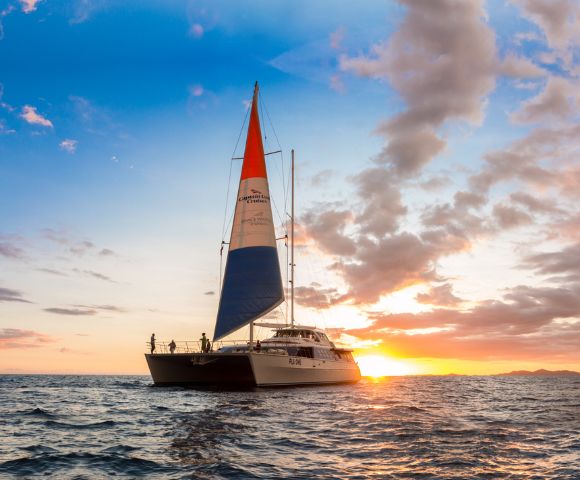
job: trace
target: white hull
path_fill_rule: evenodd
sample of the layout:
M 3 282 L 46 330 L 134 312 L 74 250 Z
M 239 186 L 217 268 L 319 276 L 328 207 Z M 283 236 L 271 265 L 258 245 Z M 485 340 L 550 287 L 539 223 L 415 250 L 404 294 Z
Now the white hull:
M 146 356 L 153 380 L 156 385 L 210 385 L 233 386 L 280 386 L 354 383 L 360 381 L 360 372 L 356 363 L 339 360 L 330 360 L 289 356 L 255 352 L 237 353 L 217 353 L 203 354 L 155 354 Z

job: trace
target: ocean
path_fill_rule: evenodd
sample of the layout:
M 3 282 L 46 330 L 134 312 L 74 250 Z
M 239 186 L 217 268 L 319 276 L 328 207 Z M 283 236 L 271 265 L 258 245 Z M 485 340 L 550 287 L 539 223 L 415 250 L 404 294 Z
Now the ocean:
M 155 388 L 149 376 L 80 376 L 0 375 L 0 478 L 102 479 L 107 478 L 196 479 L 474 479 L 580 479 L 580 377 L 394 377 L 375 381 L 364 379 L 358 385 L 228 391 L 207 389 Z

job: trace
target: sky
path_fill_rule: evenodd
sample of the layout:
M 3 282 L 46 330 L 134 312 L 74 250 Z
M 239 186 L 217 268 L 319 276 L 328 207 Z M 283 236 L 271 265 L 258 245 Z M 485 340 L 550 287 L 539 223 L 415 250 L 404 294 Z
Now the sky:
M 451 373 L 484 374 L 536 368 L 580 369 L 580 4 L 574 0 L 369 0 L 364 2 L 308 1 L 206 1 L 10 0 L 0 2 L 0 373 L 147 373 L 144 345 L 153 331 L 160 340 L 192 341 L 213 330 L 219 297 L 221 240 L 227 240 L 232 194 L 238 183 L 244 123 L 255 80 L 260 83 L 265 150 L 283 150 L 267 159 L 279 236 L 285 235 L 289 149 L 296 150 L 296 318 L 299 323 L 327 328 L 335 342 L 355 348 L 357 357 L 383 363 L 391 373 L 442 374 Z M 284 271 L 286 249 L 281 241 L 279 252 Z M 286 306 L 271 315 L 284 321 Z

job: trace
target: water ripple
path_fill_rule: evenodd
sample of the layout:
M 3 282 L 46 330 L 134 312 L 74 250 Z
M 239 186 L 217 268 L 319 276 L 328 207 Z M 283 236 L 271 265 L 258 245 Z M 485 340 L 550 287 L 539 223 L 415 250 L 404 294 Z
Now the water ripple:
M 113 476 L 125 478 L 324 479 L 491 479 L 502 478 L 520 480 L 544 479 L 580 479 L 580 383 L 573 378 L 445 377 L 419 377 L 397 378 L 346 386 L 226 391 L 215 389 L 150 388 L 149 377 L 0 376 L 0 436 L 4 439 L 0 448 L 0 478 L 106 479 Z

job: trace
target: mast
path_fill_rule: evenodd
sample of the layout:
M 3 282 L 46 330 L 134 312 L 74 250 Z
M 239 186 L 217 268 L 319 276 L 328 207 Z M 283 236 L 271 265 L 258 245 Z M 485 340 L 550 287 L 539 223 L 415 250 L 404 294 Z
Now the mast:
M 290 282 L 291 284 L 291 324 L 293 327 L 295 322 L 294 317 L 294 251 L 294 187 L 294 148 L 291 151 L 291 262 L 291 278 Z

